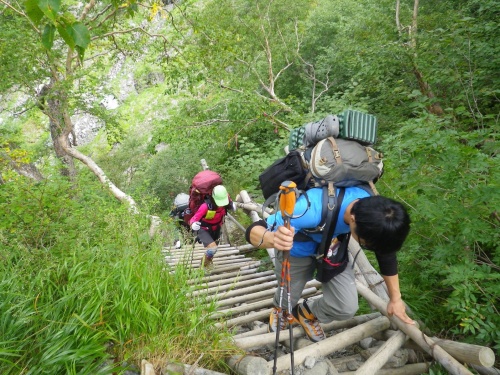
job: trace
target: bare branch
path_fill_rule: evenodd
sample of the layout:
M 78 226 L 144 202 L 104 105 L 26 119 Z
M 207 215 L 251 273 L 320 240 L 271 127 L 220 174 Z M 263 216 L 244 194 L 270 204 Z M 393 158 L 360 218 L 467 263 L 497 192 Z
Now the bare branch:
M 88 13 L 95 5 L 95 0 L 90 0 L 86 6 L 85 6 L 79 19 L 81 21 L 83 21 L 86 17 Z
M 225 89 L 242 94 L 243 94 L 245 93 L 241 90 L 229 87 L 224 85 L 223 80 L 221 80 L 219 86 L 224 89 Z
M 66 147 L 65 150 L 66 153 L 74 158 L 79 160 L 83 163 L 96 175 L 103 185 L 106 185 L 115 197 L 122 202 L 126 202 L 129 204 L 130 208 L 133 213 L 138 213 L 137 206 L 133 198 L 126 194 L 122 191 L 115 185 L 111 182 L 102 169 L 90 158 L 75 149 L 70 147 Z

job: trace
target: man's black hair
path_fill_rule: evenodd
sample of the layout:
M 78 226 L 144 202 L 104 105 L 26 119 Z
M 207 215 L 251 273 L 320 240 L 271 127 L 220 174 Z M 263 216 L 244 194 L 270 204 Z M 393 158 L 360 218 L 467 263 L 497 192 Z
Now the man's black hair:
M 401 203 L 386 197 L 378 196 L 371 196 L 373 197 L 362 198 L 353 205 L 350 213 L 354 215 L 356 224 L 355 234 L 364 241 L 367 248 L 378 253 L 392 253 L 400 250 L 410 230 L 410 218 L 405 208 Z

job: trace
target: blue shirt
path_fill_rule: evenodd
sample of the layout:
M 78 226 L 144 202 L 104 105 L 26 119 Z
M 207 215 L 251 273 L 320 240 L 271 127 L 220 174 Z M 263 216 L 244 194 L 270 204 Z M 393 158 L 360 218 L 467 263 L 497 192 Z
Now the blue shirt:
M 310 205 L 309 209 L 305 195 L 301 195 L 298 199 L 296 203 L 293 215 L 290 221 L 290 225 L 298 232 L 302 229 L 310 229 L 315 228 L 321 223 L 323 206 L 323 188 L 313 188 L 306 191 Z M 347 207 L 354 201 L 361 198 L 369 197 L 371 195 L 365 190 L 358 187 L 350 187 L 346 188 L 333 237 L 350 232 L 350 227 L 343 219 Z M 290 254 L 291 256 L 298 257 L 314 256 L 318 245 L 321 241 L 322 236 L 321 232 L 316 234 L 309 234 L 313 241 L 304 242 L 294 241 Z M 275 229 L 284 224 L 281 214 L 278 209 L 278 212 L 268 217 L 267 220 L 268 230 Z M 336 190 L 338 195 L 339 189 Z

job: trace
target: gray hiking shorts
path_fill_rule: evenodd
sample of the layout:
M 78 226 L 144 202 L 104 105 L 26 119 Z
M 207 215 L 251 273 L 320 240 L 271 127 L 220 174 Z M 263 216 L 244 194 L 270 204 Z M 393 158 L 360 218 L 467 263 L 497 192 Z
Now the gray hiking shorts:
M 358 309 L 358 296 L 355 284 L 355 280 L 354 271 L 350 262 L 344 271 L 328 282 L 322 284 L 322 289 L 323 295 L 319 298 L 313 298 L 308 301 L 308 305 L 311 311 L 321 323 L 328 323 L 334 320 L 345 320 L 353 317 Z M 313 257 L 296 257 L 290 256 L 290 272 L 291 296 L 292 308 L 297 305 L 307 282 L 313 279 L 316 266 L 316 259 Z M 276 251 L 276 265 L 275 272 L 278 282 L 278 287 L 274 297 L 274 305 L 279 307 L 280 295 L 281 266 L 283 259 L 283 251 Z M 288 304 L 285 281 L 285 289 L 282 298 L 282 302 L 281 306 L 286 309 Z
M 197 237 L 203 245 L 205 247 L 207 247 L 210 243 L 218 241 L 220 236 L 221 231 L 220 226 L 217 230 L 213 231 L 214 230 L 209 230 L 202 228 L 197 232 Z

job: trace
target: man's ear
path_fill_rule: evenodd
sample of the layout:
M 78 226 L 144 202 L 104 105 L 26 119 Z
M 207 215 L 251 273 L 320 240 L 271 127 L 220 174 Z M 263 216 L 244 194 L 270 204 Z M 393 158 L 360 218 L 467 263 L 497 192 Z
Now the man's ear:
M 355 221 L 355 216 L 351 214 L 350 217 L 350 223 L 353 223 L 354 225 Z

